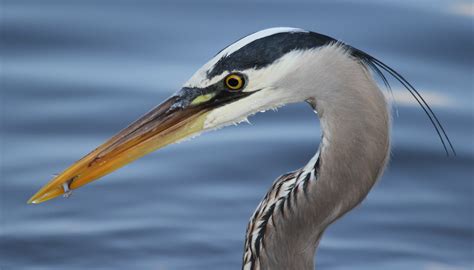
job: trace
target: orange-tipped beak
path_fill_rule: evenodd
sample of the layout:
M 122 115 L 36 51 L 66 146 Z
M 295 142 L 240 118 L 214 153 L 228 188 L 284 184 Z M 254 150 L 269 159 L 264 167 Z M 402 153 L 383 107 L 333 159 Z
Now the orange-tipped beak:
M 37 204 L 67 193 L 112 172 L 133 161 L 153 151 L 203 130 L 205 118 L 209 109 L 201 106 L 189 106 L 184 108 L 176 105 L 180 103 L 179 96 L 174 96 L 163 103 L 136 121 L 64 171 L 39 190 L 36 194 L 29 199 L 28 203 Z

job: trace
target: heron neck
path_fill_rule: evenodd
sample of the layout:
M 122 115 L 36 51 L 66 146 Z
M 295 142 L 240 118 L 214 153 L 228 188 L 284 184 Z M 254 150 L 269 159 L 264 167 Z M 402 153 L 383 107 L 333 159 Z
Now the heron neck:
M 388 106 L 382 92 L 378 88 L 371 78 L 367 76 L 367 80 L 362 80 L 357 83 L 349 84 L 347 88 L 335 91 L 341 96 L 332 95 L 317 99 L 312 99 L 308 101 L 319 116 L 322 132 L 319 150 L 319 159 L 315 181 L 309 192 L 309 197 L 306 207 L 302 207 L 300 211 L 306 216 L 311 216 L 311 225 L 304 228 L 304 234 L 311 236 L 315 251 L 325 229 L 333 222 L 362 202 L 382 173 L 388 159 L 390 142 L 390 120 Z M 312 262 L 314 256 L 306 258 Z M 340 103 L 343 96 L 344 104 Z M 313 265 L 307 269 L 314 269 Z
M 343 89 L 333 89 L 329 92 L 314 90 L 315 96 L 307 100 L 319 116 L 322 129 L 322 138 L 318 153 L 304 168 L 279 178 L 273 185 L 256 211 L 249 224 L 244 257 L 244 270 L 247 265 L 257 264 L 261 267 L 247 269 L 314 269 L 314 256 L 321 237 L 327 226 L 352 209 L 364 199 L 383 170 L 389 153 L 389 122 L 388 108 L 383 95 L 373 81 L 367 75 L 364 80 L 357 80 Z

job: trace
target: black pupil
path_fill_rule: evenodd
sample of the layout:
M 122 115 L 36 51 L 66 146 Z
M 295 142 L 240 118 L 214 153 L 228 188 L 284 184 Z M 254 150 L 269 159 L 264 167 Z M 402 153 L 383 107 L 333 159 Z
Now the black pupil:
M 228 85 L 231 87 L 237 87 L 239 84 L 239 80 L 235 78 L 229 78 L 228 81 Z

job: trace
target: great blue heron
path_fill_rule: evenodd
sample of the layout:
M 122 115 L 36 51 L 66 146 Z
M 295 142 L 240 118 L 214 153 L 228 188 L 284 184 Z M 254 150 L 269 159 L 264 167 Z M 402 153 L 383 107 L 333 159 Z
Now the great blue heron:
M 148 153 L 169 144 L 199 133 L 242 121 L 254 113 L 296 102 L 307 102 L 319 116 L 322 128 L 322 138 L 318 152 L 303 168 L 283 175 L 276 180 L 252 216 L 247 228 L 242 269 L 313 269 L 315 251 L 326 227 L 361 202 L 382 173 L 389 157 L 390 143 L 390 118 L 389 107 L 383 94 L 372 77 L 370 70 L 378 74 L 389 88 L 388 83 L 382 71 L 387 72 L 403 84 L 425 111 L 436 130 L 446 151 L 454 150 L 443 128 L 428 105 L 419 94 L 404 78 L 391 68 L 370 55 L 325 35 L 294 28 L 271 28 L 246 36 L 222 50 L 194 74 L 181 90 L 74 164 L 52 180 L 30 199 L 28 203 L 39 203 L 63 194 L 68 195 L 70 191 L 101 177 Z

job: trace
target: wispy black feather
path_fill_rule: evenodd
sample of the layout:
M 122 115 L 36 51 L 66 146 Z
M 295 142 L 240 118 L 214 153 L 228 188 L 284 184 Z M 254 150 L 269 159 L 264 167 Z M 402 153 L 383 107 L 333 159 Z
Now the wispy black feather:
M 414 98 L 424 111 L 428 117 L 436 131 L 441 142 L 448 157 L 450 153 L 448 149 L 448 145 L 454 156 L 455 156 L 456 152 L 444 128 L 441 124 L 439 120 L 431 108 L 421 95 L 405 78 L 392 68 L 376 58 L 358 49 L 346 45 L 351 49 L 352 55 L 360 59 L 378 75 L 382 80 L 387 88 L 391 91 L 391 87 L 385 75 L 383 74 L 382 70 L 388 73 L 392 76 L 405 87 Z

